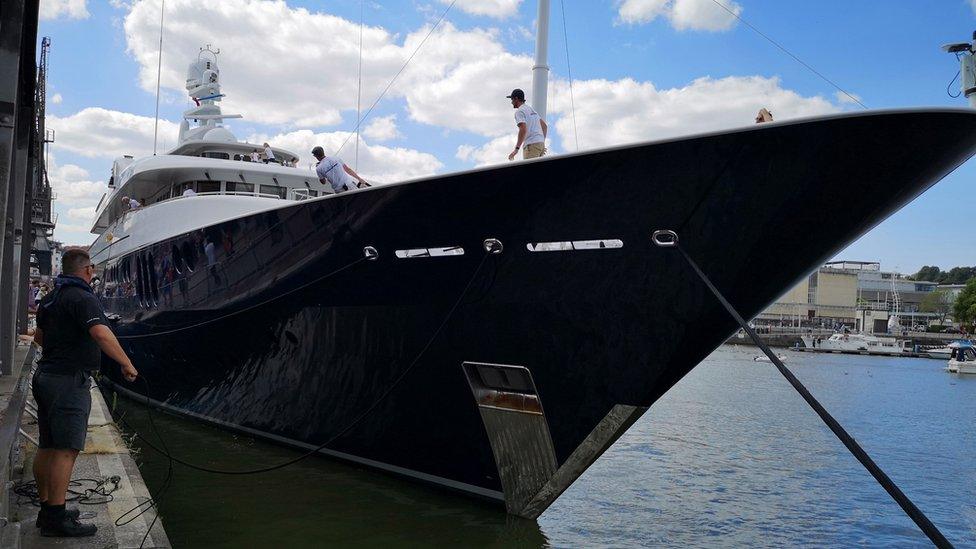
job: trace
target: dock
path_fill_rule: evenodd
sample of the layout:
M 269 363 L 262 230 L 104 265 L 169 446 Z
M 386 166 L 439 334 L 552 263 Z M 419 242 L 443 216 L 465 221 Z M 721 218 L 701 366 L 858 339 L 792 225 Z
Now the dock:
M 17 496 L 17 488 L 32 481 L 32 461 L 36 451 L 37 428 L 29 381 L 39 353 L 35 345 L 25 343 L 16 348 L 17 355 L 13 375 L 0 377 L 0 408 L 4 414 L 0 422 L 0 446 L 9 456 L 0 463 L 0 477 L 9 487 L 0 500 L 0 516 L 7 518 L 0 522 L 0 548 L 14 547 L 33 548 L 128 548 L 133 547 L 166 548 L 171 546 L 160 519 L 150 529 L 150 524 L 156 516 L 156 510 L 152 509 L 126 524 L 116 526 L 116 522 L 129 510 L 150 499 L 149 491 L 97 386 L 91 383 L 92 404 L 85 450 L 79 454 L 71 479 L 91 479 L 104 482 L 103 490 L 112 496 L 92 498 L 103 503 L 77 505 L 82 514 L 80 521 L 96 523 L 98 530 L 95 536 L 82 538 L 42 538 L 34 524 L 39 510 L 28 497 Z M 84 482 L 78 490 L 94 487 L 96 482 Z
M 925 352 L 905 351 L 896 353 L 892 352 L 878 352 L 866 350 L 841 350 L 817 348 L 812 348 L 800 346 L 789 348 L 793 351 L 815 353 L 857 355 L 894 357 L 909 358 L 922 358 L 940 360 L 945 360 L 943 357 L 930 354 Z

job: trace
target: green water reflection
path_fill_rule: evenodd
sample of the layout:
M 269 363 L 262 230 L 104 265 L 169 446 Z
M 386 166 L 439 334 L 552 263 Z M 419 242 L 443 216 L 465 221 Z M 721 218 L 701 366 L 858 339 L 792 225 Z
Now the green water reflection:
M 161 517 L 173 547 L 290 547 L 331 546 L 360 547 L 397 546 L 539 547 L 549 545 L 537 522 L 510 517 L 497 506 L 321 457 L 312 457 L 284 469 L 257 475 L 231 476 L 202 473 L 175 464 L 172 485 L 160 501 Z M 300 454 L 293 450 L 157 412 L 153 420 L 173 455 L 190 462 L 217 469 L 254 469 L 286 461 Z M 166 474 L 168 460 L 135 438 L 132 448 L 147 485 L 154 494 L 161 486 Z M 150 433 L 145 407 L 121 397 L 116 399 L 116 415 L 125 414 L 126 422 L 141 433 Z

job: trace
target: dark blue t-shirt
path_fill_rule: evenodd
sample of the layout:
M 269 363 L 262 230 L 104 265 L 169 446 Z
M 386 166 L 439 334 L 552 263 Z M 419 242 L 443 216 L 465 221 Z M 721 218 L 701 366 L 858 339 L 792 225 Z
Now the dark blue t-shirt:
M 99 369 L 101 356 L 100 349 L 89 333 L 89 329 L 98 324 L 109 326 L 98 298 L 92 293 L 83 288 L 75 286 L 64 286 L 51 293 L 41 301 L 37 314 L 37 325 L 43 332 L 42 356 L 38 363 L 40 370 L 47 373 L 64 374 L 73 374 L 78 371 L 94 371 Z

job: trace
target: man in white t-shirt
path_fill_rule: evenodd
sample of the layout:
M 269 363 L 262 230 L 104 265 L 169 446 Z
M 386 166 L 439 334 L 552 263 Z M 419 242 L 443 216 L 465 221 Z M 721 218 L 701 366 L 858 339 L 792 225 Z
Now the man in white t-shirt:
M 264 149 L 263 153 L 265 158 L 264 159 L 264 163 L 278 162 L 275 157 L 272 149 L 268 143 L 263 144 Z
M 534 109 L 526 103 L 523 89 L 514 89 L 510 95 L 505 97 L 510 99 L 515 112 L 515 119 L 518 130 L 517 142 L 515 147 L 508 157 L 511 162 L 521 147 L 523 151 L 523 158 L 526 159 L 542 157 L 546 153 L 545 144 L 548 128 L 546 123 Z
M 329 183 L 336 194 L 361 187 L 369 187 L 370 185 L 360 176 L 338 158 L 325 155 L 323 147 L 317 146 L 312 149 L 312 154 L 318 161 L 315 169 L 320 181 L 324 184 Z

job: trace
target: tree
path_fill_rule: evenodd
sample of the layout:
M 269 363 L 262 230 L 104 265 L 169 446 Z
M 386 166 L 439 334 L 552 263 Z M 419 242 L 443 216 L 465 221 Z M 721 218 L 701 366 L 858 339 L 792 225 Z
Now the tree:
M 954 307 L 955 321 L 963 324 L 968 324 L 976 322 L 976 277 L 973 277 L 967 282 L 965 287 L 957 298 Z
M 924 296 L 919 305 L 919 311 L 924 312 L 938 313 L 940 316 L 940 324 L 944 324 L 946 315 L 953 311 L 953 301 L 951 295 L 948 291 L 941 289 L 937 289 Z
M 939 282 L 940 278 L 943 274 L 938 266 L 929 266 L 925 265 L 918 272 L 910 277 L 912 279 L 918 281 L 926 281 Z
M 955 267 L 948 271 L 949 272 L 942 273 L 945 279 L 938 282 L 948 284 L 962 284 L 974 277 L 976 277 L 976 267 Z

